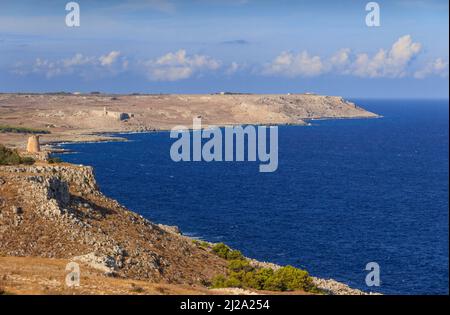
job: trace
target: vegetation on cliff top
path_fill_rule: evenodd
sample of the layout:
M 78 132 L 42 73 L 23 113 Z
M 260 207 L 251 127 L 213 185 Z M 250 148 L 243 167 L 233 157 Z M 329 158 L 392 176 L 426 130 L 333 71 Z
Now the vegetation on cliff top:
M 223 243 L 218 243 L 213 246 L 212 249 L 219 257 L 229 260 L 243 260 L 245 259 L 241 252 L 237 250 L 233 250 Z
M 34 159 L 30 157 L 22 157 L 18 154 L 17 150 L 12 150 L 5 147 L 4 145 L 0 144 L 0 165 L 12 165 L 25 164 L 30 165 L 34 163 Z
M 26 127 L 21 127 L 5 125 L 0 125 L 0 133 L 7 133 L 5 132 L 14 133 L 33 134 L 49 134 L 50 132 L 51 131 L 40 129 L 38 129 Z
M 219 243 L 212 246 L 212 251 L 216 253 L 219 257 L 229 260 L 227 275 L 218 275 L 213 280 L 211 285 L 215 288 L 224 288 L 228 287 L 249 288 L 260 290 L 281 291 L 286 291 L 303 290 L 309 292 L 318 293 L 320 292 L 313 282 L 307 271 L 296 268 L 292 266 L 287 266 L 274 270 L 270 268 L 265 268 L 252 266 L 248 260 L 244 257 L 240 251 L 233 250 L 223 243 Z

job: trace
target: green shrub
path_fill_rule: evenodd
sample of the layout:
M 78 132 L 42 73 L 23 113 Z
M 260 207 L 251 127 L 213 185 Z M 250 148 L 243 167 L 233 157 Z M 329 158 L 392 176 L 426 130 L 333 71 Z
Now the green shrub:
M 21 158 L 21 164 L 31 165 L 34 164 L 35 160 L 33 158 L 29 157 L 25 157 Z
M 60 163 L 63 162 L 59 157 L 51 157 L 46 161 L 50 164 Z
M 241 260 L 245 258 L 239 250 L 232 250 L 230 251 L 229 251 L 226 258 L 229 260 Z
M 234 273 L 227 278 L 225 282 L 225 287 L 238 288 L 243 288 L 244 286 L 243 281 L 243 277 L 244 273 L 242 272 L 238 273 Z
M 223 275 L 217 275 L 219 276 L 215 276 L 212 280 L 212 287 L 215 288 L 225 288 L 226 286 L 226 280 L 227 280 L 225 276 Z
M 211 285 L 215 288 L 237 287 L 235 288 L 250 288 L 258 290 L 281 291 L 287 291 L 302 290 L 316 293 L 320 293 L 313 283 L 312 280 L 307 271 L 306 271 L 290 266 L 283 267 L 275 271 L 269 268 L 255 268 L 250 265 L 248 261 L 242 260 L 232 260 L 229 264 L 228 276 L 220 275 L 214 278 Z
M 30 157 L 23 157 L 23 158 L 18 154 L 17 150 L 12 150 L 7 148 L 3 145 L 0 144 L 0 165 L 12 165 L 25 164 L 30 165 L 34 163 L 34 159 Z
M 239 259 L 235 259 L 237 260 L 232 260 L 229 262 L 228 269 L 233 272 L 238 272 L 242 271 L 247 272 L 255 270 L 253 269 L 255 268 L 251 266 L 248 261 Z
M 285 266 L 275 271 L 272 276 L 268 278 L 264 286 L 266 290 L 281 291 L 289 291 L 302 289 L 308 291 L 314 287 L 312 280 L 307 271 L 302 270 L 291 266 Z
M 256 272 L 251 273 L 247 273 L 246 276 L 245 281 L 248 287 L 253 288 L 258 290 L 262 290 L 266 289 L 266 285 L 271 277 L 273 277 L 274 272 L 272 269 L 268 268 L 261 268 L 254 271 Z
M 212 249 L 218 256 L 222 258 L 227 259 L 228 253 L 230 252 L 230 248 L 226 245 L 223 243 L 218 243 L 214 245 Z
M 229 247 L 223 243 L 217 243 L 212 248 L 215 253 L 220 257 L 224 259 L 231 260 L 245 259 L 241 252 L 237 250 L 233 250 Z
M 50 134 L 50 131 L 41 129 L 38 129 L 26 127 L 22 127 L 5 125 L 0 125 L 0 133 L 13 133 L 32 134 Z
M 1 145 L 0 146 L 0 165 L 9 165 L 20 164 L 21 159 L 18 153 L 17 152 L 7 148 L 5 146 Z
M 269 268 L 260 268 L 251 266 L 249 261 L 244 257 L 240 251 L 231 249 L 223 243 L 213 245 L 212 250 L 220 257 L 229 260 L 227 275 L 220 275 L 215 277 L 212 281 L 212 287 L 217 288 L 233 287 L 242 288 L 250 288 L 259 290 L 282 291 L 304 290 L 310 292 L 321 293 L 313 283 L 307 271 L 296 268 L 292 266 L 285 266 L 275 271 Z

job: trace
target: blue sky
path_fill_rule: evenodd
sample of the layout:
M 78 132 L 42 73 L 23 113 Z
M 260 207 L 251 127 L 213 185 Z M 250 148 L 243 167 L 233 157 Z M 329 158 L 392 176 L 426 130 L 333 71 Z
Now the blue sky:
M 68 28 L 65 23 L 67 0 L 0 1 L 0 91 L 100 91 L 122 93 L 136 92 L 151 93 L 205 93 L 223 91 L 266 93 L 311 92 L 349 97 L 375 97 L 448 98 L 448 24 L 448 1 L 415 0 L 379 1 L 381 26 L 369 28 L 365 22 L 367 1 L 350 0 L 338 1 L 192 0 L 134 0 L 122 1 L 78 0 L 81 11 L 80 27 Z

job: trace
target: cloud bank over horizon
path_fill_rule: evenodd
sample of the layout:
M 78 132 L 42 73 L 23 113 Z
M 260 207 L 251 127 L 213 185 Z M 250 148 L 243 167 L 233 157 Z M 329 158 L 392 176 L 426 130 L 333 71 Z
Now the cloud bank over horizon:
M 67 27 L 65 3 L 53 2 L 0 1 L 2 8 L 0 16 L 0 92 L 17 91 L 43 91 L 60 90 L 79 91 L 100 90 L 112 92 L 164 92 L 207 93 L 213 91 L 227 91 L 281 93 L 297 91 L 312 91 L 320 93 L 348 95 L 448 97 L 449 59 L 448 2 L 440 0 L 405 4 L 402 0 L 380 1 L 381 23 L 380 27 L 368 27 L 366 23 L 366 0 L 344 0 L 338 3 L 326 1 L 307 2 L 290 0 L 271 1 L 241 0 L 224 1 L 184 0 L 79 0 L 81 14 L 80 27 Z
M 89 79 L 88 73 L 96 72 L 113 76 L 125 71 L 132 71 L 139 75 L 145 76 L 149 81 L 175 81 L 184 80 L 210 72 L 218 72 L 229 76 L 244 70 L 260 76 L 281 76 L 289 78 L 322 76 L 328 74 L 359 77 L 364 78 L 402 78 L 407 76 L 417 79 L 423 79 L 430 76 L 448 78 L 449 72 L 449 60 L 442 57 L 431 60 L 424 64 L 415 64 L 414 61 L 424 48 L 420 42 L 414 42 L 411 35 L 404 35 L 397 39 L 389 49 L 380 48 L 373 56 L 365 52 L 355 53 L 351 48 L 341 48 L 328 58 L 311 54 L 305 50 L 298 53 L 283 51 L 270 62 L 263 64 L 255 64 L 250 68 L 241 67 L 239 62 L 235 61 L 227 64 L 216 58 L 201 54 L 189 54 L 184 48 L 147 60 L 138 60 L 131 64 L 125 55 L 118 50 L 114 50 L 97 57 L 93 56 L 86 56 L 78 52 L 71 57 L 58 60 L 49 60 L 38 57 L 31 65 L 18 61 L 11 70 L 13 74 L 24 76 L 31 74 L 39 74 L 49 79 L 59 76 L 78 76 L 82 78 Z

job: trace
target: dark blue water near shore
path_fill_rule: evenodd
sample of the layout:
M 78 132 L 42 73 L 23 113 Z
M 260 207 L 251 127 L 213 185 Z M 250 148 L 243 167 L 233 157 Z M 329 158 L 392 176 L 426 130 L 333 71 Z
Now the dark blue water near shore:
M 94 166 L 99 185 L 105 194 L 118 200 L 129 208 L 156 222 L 179 226 L 183 232 L 214 242 L 222 241 L 243 251 L 245 255 L 262 260 L 306 268 L 311 274 L 321 277 L 330 277 L 365 290 L 365 264 L 374 260 L 381 266 L 381 287 L 372 290 L 387 293 L 414 294 L 448 294 L 448 130 L 448 101 L 419 101 L 355 100 L 362 106 L 384 116 L 383 119 L 315 121 L 311 127 L 285 126 L 279 128 L 279 169 L 274 173 L 258 173 L 258 163 L 187 163 L 173 163 L 168 153 L 172 140 L 167 132 L 125 135 L 132 142 L 66 145 L 79 153 L 61 156 L 66 161 Z

